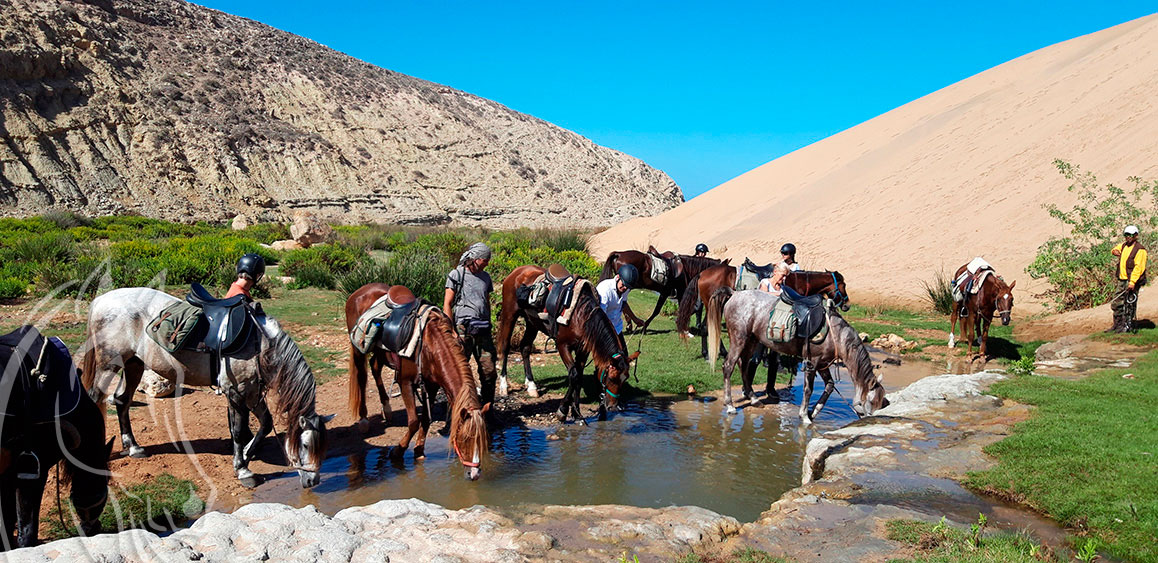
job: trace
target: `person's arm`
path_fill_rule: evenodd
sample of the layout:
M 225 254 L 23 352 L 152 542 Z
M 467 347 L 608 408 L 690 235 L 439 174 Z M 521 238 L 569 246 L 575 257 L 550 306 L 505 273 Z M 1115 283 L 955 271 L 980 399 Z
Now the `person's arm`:
M 453 275 L 456 270 L 452 270 L 447 276 L 445 284 L 444 302 L 443 307 L 444 313 L 449 316 L 453 317 L 452 307 L 456 293 L 455 289 L 453 289 L 459 285 L 453 279 Z
M 1122 244 L 1119 244 L 1115 246 L 1111 252 L 1112 255 L 1116 256 L 1120 256 L 1122 253 Z
M 1139 249 L 1134 258 L 1134 266 L 1133 271 L 1129 273 L 1129 281 L 1128 288 L 1132 291 L 1135 287 L 1135 285 L 1140 278 L 1146 267 L 1147 255 L 1147 251 L 1144 249 Z

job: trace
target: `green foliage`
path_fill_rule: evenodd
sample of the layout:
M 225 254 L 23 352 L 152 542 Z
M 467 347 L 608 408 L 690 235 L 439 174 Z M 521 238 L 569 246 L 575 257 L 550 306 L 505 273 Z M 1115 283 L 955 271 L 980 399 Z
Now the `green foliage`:
M 27 293 L 28 283 L 18 278 L 12 277 L 0 277 L 0 299 L 14 299 L 22 297 Z
M 946 274 L 943 269 L 933 274 L 933 281 L 921 281 L 925 292 L 924 299 L 928 301 L 936 313 L 947 316 L 951 314 L 954 306 L 952 291 L 952 286 L 953 280 Z
M 1032 356 L 1024 356 L 1008 364 L 1007 371 L 1011 374 L 1017 376 L 1033 375 L 1035 366 L 1035 358 Z
M 243 237 L 251 239 L 259 243 L 266 244 L 271 244 L 276 241 L 281 240 L 286 240 L 291 238 L 290 230 L 288 225 L 284 223 L 257 223 L 249 226 L 240 233 Z
M 1129 177 L 1130 187 L 1125 189 L 1109 184 L 1100 187 L 1094 174 L 1082 171 L 1079 167 L 1057 159 L 1054 164 L 1065 178 L 1073 183 L 1067 189 L 1078 194 L 1079 203 L 1067 212 L 1052 204 L 1045 206 L 1050 214 L 1069 228 L 1069 236 L 1051 238 L 1039 247 L 1035 259 L 1026 270 L 1035 279 L 1046 279 L 1052 287 L 1046 294 L 1060 311 L 1093 307 L 1109 301 L 1115 288 L 1117 259 L 1109 253 L 1115 245 L 1122 241 L 1122 229 L 1129 224 L 1138 225 L 1141 230 L 1140 240 L 1148 249 L 1158 238 L 1158 181 L 1144 181 L 1138 177 Z
M 110 498 L 100 518 L 103 531 L 112 532 L 134 528 L 146 528 L 159 531 L 171 529 L 176 525 L 180 525 L 204 510 L 204 502 L 196 495 L 196 486 L 193 481 L 177 478 L 167 472 L 146 482 L 119 489 L 114 485 L 110 485 Z M 44 522 L 48 525 L 44 540 L 54 540 L 79 535 L 75 527 L 62 528 L 54 505 Z M 70 523 L 72 512 L 71 501 L 65 500 L 64 522 Z
M 335 287 L 337 279 L 348 274 L 361 264 L 371 260 L 364 250 L 342 244 L 321 244 L 309 248 L 288 251 L 283 257 L 280 266 L 280 274 L 294 277 L 295 281 L 288 286 L 293 289 L 308 287 L 331 289 Z
M 967 533 L 948 526 L 944 517 L 938 524 L 909 520 L 891 520 L 886 523 L 887 538 L 908 545 L 916 553 L 912 561 L 925 562 L 984 562 L 997 561 L 1020 562 L 1057 561 L 1052 555 L 1039 544 L 1023 534 L 983 534 L 988 522 L 984 515 L 979 515 L 978 521 L 972 524 Z
M 293 270 L 294 276 L 294 280 L 286 285 L 290 289 L 300 289 L 308 287 L 312 287 L 322 289 L 334 289 L 336 282 L 335 277 L 331 270 L 324 262 L 318 261 L 304 261 L 296 264 Z
M 457 261 L 448 260 L 446 256 L 421 247 L 412 246 L 400 249 L 392 256 L 381 272 L 382 276 L 380 281 L 394 285 L 403 285 L 419 296 L 441 307 L 445 291 L 445 282 L 447 274 L 455 265 Z M 500 278 L 495 285 L 501 284 Z
M 373 261 L 365 261 L 357 266 L 347 274 L 340 276 L 336 279 L 337 289 L 341 291 L 345 298 L 360 288 L 371 283 L 384 283 L 387 278 L 387 265 L 378 263 Z
M 1097 554 L 1098 540 L 1095 538 L 1089 538 L 1083 542 L 1075 555 L 1078 560 L 1089 563 L 1099 556 Z

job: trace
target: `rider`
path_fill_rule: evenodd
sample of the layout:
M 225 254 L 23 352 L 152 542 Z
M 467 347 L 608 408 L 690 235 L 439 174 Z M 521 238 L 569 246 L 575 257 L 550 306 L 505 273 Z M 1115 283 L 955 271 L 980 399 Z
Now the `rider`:
M 224 298 L 229 298 L 240 294 L 245 296 L 248 301 L 252 302 L 253 298 L 250 291 L 253 287 L 261 278 L 264 274 L 265 270 L 265 261 L 260 255 L 253 253 L 249 253 L 242 256 L 238 261 L 236 267 L 237 279 L 230 287 Z
M 479 242 L 472 245 L 461 255 L 458 266 L 448 274 L 445 282 L 444 311 L 451 313 L 456 327 L 463 340 L 464 351 L 468 360 L 473 357 L 477 363 L 482 391 L 480 399 L 484 405 L 493 402 L 497 377 L 495 365 L 496 348 L 493 342 L 489 296 L 493 289 L 492 279 L 485 270 L 491 257 L 491 251 L 486 244 Z
M 1147 251 L 1138 240 L 1139 230 L 1137 226 L 1129 225 L 1124 230 L 1125 241 L 1115 246 L 1111 253 L 1119 257 L 1117 271 L 1118 286 L 1115 296 L 1111 303 L 1114 324 L 1107 332 L 1126 332 L 1131 330 L 1132 316 L 1127 309 L 1127 298 L 1132 297 L 1136 300 L 1136 289 L 1147 282 L 1145 275 L 1147 256 Z
M 611 321 L 622 346 L 626 350 L 626 342 L 623 335 L 623 321 L 622 310 L 627 301 L 628 292 L 638 283 L 638 270 L 631 264 L 625 264 L 620 266 L 615 277 L 603 280 L 595 287 L 600 299 L 600 305 Z
M 694 257 L 705 257 L 709 251 L 707 245 L 703 243 L 699 243 L 695 248 Z
M 800 265 L 795 261 L 796 249 L 795 245 L 792 243 L 785 243 L 780 250 L 782 257 L 782 263 L 787 267 L 789 271 L 797 271 L 801 270 Z
M 772 294 L 778 297 L 782 292 L 782 284 L 789 272 L 789 266 L 783 262 L 775 264 L 772 274 L 768 277 L 761 280 L 759 284 L 758 289 Z

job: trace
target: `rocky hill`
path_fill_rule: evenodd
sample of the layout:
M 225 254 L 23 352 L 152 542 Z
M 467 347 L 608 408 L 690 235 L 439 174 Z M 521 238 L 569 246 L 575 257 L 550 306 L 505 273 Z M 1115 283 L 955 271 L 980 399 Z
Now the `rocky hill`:
M 630 156 L 597 145 L 579 135 L 473 95 L 370 65 L 308 40 L 244 19 L 177 0 L 8 0 L 0 8 L 0 215 L 21 216 L 61 207 L 90 214 L 137 213 L 174 220 L 221 220 L 240 213 L 263 219 L 285 218 L 294 209 L 309 209 L 321 217 L 340 222 L 372 221 L 417 224 L 472 224 L 492 227 L 605 225 L 670 209 L 684 200 L 680 189 L 667 175 Z

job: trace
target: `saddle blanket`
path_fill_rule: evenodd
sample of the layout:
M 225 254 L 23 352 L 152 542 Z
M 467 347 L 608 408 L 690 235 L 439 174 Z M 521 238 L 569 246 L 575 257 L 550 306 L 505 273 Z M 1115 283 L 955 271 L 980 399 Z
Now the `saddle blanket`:
M 10 333 L 0 336 L 0 362 L 4 367 L 0 374 L 0 389 L 4 389 L 5 401 L 0 401 L 0 415 L 18 418 L 16 423 L 9 422 L 14 430 L 21 424 L 32 422 L 46 422 L 70 413 L 77 407 L 85 390 L 80 381 L 78 371 L 65 344 L 57 337 L 44 337 L 34 326 L 26 325 Z
M 353 346 L 363 354 L 368 353 L 379 341 L 382 334 L 382 321 L 390 317 L 395 308 L 390 303 L 386 294 L 378 299 L 359 317 L 350 333 L 350 339 Z M 398 355 L 407 359 L 412 359 L 417 349 L 419 340 L 431 313 L 436 312 L 437 307 L 426 303 L 419 305 L 416 322 L 412 332 L 406 339 L 407 343 L 403 350 L 398 351 Z
M 776 343 L 788 343 L 798 336 L 799 324 L 792 305 L 778 298 L 771 312 L 767 332 L 767 336 L 770 341 Z M 821 325 L 819 332 L 811 339 L 813 343 L 819 344 L 825 340 L 829 331 L 827 321 Z M 803 333 L 799 336 L 804 337 Z
M 737 266 L 737 275 L 734 289 L 738 291 L 749 290 L 754 290 L 759 288 L 760 278 L 756 273 L 741 266 Z
M 971 274 L 976 274 L 979 270 L 988 269 L 992 269 L 991 265 L 981 257 L 975 257 L 966 267 L 967 272 Z
M 666 287 L 670 278 L 670 274 L 667 262 L 661 257 L 649 253 L 648 256 L 651 260 L 651 265 L 650 276 L 653 282 L 662 286 Z
M 562 304 L 562 312 L 557 319 L 559 325 L 566 326 L 569 322 L 573 315 L 574 309 L 574 305 L 580 293 L 585 290 L 595 291 L 589 279 L 579 278 L 574 283 L 569 302 Z M 551 285 L 545 274 L 537 278 L 532 287 L 542 286 L 541 297 L 538 303 L 531 301 L 530 304 L 538 309 L 538 315 L 540 320 L 547 321 L 549 318 L 549 314 L 544 308 L 546 304 L 545 301 Z M 535 296 L 535 290 L 532 290 L 532 296 Z
M 986 269 L 981 270 L 980 273 L 970 273 L 968 270 L 964 272 L 954 281 L 952 290 L 954 301 L 959 302 L 964 301 L 966 293 L 971 294 L 977 294 L 987 278 L 995 273 L 993 269 L 986 264 Z M 979 258 L 974 260 L 981 260 Z

